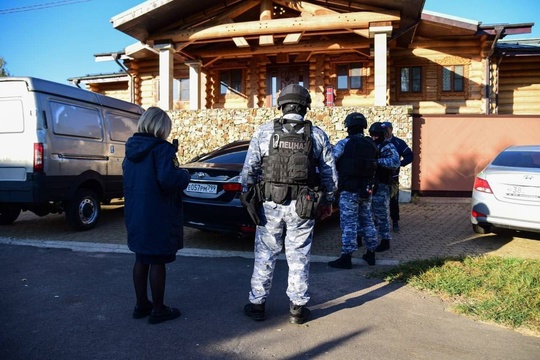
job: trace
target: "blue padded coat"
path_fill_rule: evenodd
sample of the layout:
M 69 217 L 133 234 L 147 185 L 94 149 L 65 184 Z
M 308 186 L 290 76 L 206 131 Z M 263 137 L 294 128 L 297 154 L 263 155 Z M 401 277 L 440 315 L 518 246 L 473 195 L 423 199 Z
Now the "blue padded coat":
M 183 247 L 183 227 L 182 190 L 186 188 L 191 177 L 187 170 L 179 168 L 176 156 L 177 149 L 173 144 L 149 134 L 141 133 L 136 133 L 126 141 L 126 154 L 123 164 L 123 176 L 125 207 L 125 220 L 129 248 L 132 252 L 148 255 L 173 255 Z

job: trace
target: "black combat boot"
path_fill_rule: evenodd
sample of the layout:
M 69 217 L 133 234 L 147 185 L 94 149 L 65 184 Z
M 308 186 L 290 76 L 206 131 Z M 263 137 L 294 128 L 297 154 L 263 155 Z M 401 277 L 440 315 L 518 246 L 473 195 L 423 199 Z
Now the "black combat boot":
M 265 312 L 265 303 L 259 304 L 254 304 L 250 303 L 245 305 L 244 310 L 244 314 L 249 317 L 256 321 L 262 321 L 266 319 Z
M 352 269 L 352 265 L 351 256 L 350 254 L 342 254 L 341 257 L 333 261 L 328 262 L 328 266 L 335 268 L 344 269 Z
M 361 257 L 368 263 L 368 265 L 372 266 L 376 264 L 375 256 L 375 252 L 367 250 L 365 254 Z
M 297 324 L 302 324 L 311 317 L 311 311 L 304 305 L 294 305 L 291 301 L 290 306 L 290 323 Z
M 382 239 L 380 244 L 376 247 L 375 251 L 378 252 L 382 252 L 386 251 L 390 249 L 390 240 L 388 239 Z

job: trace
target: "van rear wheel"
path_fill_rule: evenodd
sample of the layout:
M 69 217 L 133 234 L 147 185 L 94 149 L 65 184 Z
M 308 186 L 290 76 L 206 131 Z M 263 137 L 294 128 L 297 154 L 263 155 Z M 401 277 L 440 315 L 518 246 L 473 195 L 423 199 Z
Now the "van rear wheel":
M 66 202 L 65 207 L 65 213 L 68 224 L 77 230 L 88 230 L 92 228 L 96 225 L 100 215 L 101 210 L 100 203 L 97 193 L 90 189 L 82 188 L 77 191 L 73 200 Z
M 21 208 L 16 206 L 8 205 L 2 204 L 4 205 L 0 205 L 0 225 L 9 225 L 13 223 L 18 217 L 21 211 Z

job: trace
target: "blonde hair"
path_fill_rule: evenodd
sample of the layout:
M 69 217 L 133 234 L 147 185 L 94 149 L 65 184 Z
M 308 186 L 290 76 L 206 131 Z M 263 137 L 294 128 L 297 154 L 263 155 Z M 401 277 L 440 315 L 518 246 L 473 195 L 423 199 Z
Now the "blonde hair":
M 155 136 L 166 140 L 171 132 L 172 126 L 172 122 L 170 118 L 166 112 L 161 109 L 157 107 L 150 107 L 143 113 L 138 122 L 138 127 L 137 131 L 141 133 L 147 133 L 152 134 Z

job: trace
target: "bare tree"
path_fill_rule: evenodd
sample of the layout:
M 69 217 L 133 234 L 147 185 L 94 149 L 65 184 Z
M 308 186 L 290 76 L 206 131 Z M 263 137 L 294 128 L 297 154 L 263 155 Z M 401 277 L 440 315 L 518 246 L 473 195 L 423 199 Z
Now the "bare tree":
M 1 58 L 0 56 L 0 77 L 6 77 L 10 76 L 10 75 L 6 68 L 7 63 L 2 56 Z

